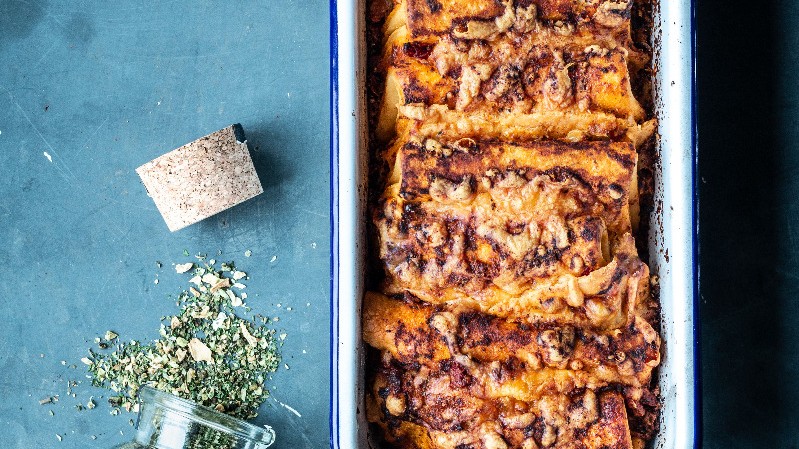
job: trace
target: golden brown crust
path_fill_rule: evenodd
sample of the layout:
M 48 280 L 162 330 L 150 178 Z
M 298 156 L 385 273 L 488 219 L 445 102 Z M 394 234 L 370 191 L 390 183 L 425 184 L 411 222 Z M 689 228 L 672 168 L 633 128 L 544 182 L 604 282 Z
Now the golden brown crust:
M 442 303 L 457 300 L 477 303 L 476 308 L 501 316 L 524 316 L 528 319 L 602 327 L 626 324 L 639 293 L 647 291 L 648 272 L 636 255 L 631 230 L 629 206 L 636 155 L 630 144 L 605 142 L 569 144 L 542 141 L 519 144 L 463 139 L 450 145 L 427 139 L 408 142 L 399 149 L 396 169 L 374 218 L 379 237 L 379 254 L 386 268 L 385 292 L 394 294 L 408 291 L 424 301 Z
M 561 448 L 632 448 L 624 397 L 614 390 L 593 389 L 573 385 L 563 392 L 544 392 L 533 400 L 526 401 L 507 397 L 485 399 L 481 380 L 472 376 L 466 367 L 454 360 L 445 361 L 435 369 L 408 367 L 385 358 L 368 393 L 367 413 L 371 421 L 382 429 L 383 436 L 393 447 L 410 448 L 426 447 L 455 449 L 464 447 L 487 448 L 536 448 L 540 447 Z
M 399 104 L 446 105 L 451 109 L 467 112 L 511 112 L 522 114 L 559 110 L 576 113 L 603 112 L 633 120 L 641 120 L 643 111 L 631 92 L 627 61 L 627 51 L 621 48 L 609 48 L 590 42 L 569 43 L 554 48 L 551 42 L 525 41 L 470 42 L 443 40 L 434 44 L 421 41 L 404 41 L 401 28 L 391 41 L 391 66 L 387 68 L 389 80 L 393 80 L 401 92 Z
M 400 183 L 399 195 L 407 201 L 430 201 L 465 204 L 487 191 L 495 202 L 494 208 L 508 208 L 519 218 L 529 215 L 545 218 L 553 215 L 562 215 L 568 219 L 580 216 L 600 217 L 614 236 L 631 231 L 629 205 L 633 189 L 633 173 L 637 163 L 637 154 L 631 144 L 619 142 L 581 142 L 569 144 L 549 141 L 510 143 L 493 140 L 479 140 L 465 138 L 450 142 L 427 138 L 410 140 L 398 151 L 399 179 L 389 179 Z M 446 197 L 441 185 L 460 185 L 468 182 L 468 192 L 463 192 L 464 199 Z M 547 190 L 558 190 L 556 196 L 547 196 Z M 544 196 L 534 199 L 529 197 L 534 192 Z M 567 191 L 574 194 L 560 196 Z
M 478 21 L 492 21 L 497 19 L 505 13 L 506 5 L 497 0 L 471 0 L 467 1 L 447 0 L 407 0 L 407 23 L 414 36 L 450 33 L 458 23 L 464 23 L 471 20 Z
M 641 387 L 647 385 L 653 368 L 659 363 L 659 336 L 645 320 L 636 317 L 629 325 L 606 332 L 596 332 L 572 326 L 541 323 L 533 325 L 515 320 L 506 320 L 464 307 L 457 308 L 434 306 L 406 300 L 393 299 L 371 291 L 365 296 L 363 312 L 364 340 L 372 347 L 390 353 L 392 358 L 403 364 L 418 364 L 433 368 L 445 360 L 465 356 L 475 363 L 490 364 L 495 361 L 504 364 L 516 363 L 519 372 L 528 371 L 532 380 L 535 371 L 548 370 L 566 370 L 581 371 L 603 382 Z M 535 390 L 541 386 L 529 386 Z
M 624 137 L 627 129 L 641 123 L 645 113 L 632 93 L 630 73 L 638 71 L 646 58 L 634 50 L 629 37 L 629 2 L 584 3 L 556 1 L 520 2 L 525 5 L 512 5 L 492 0 L 458 1 L 446 0 L 431 14 L 429 0 L 409 1 L 407 17 L 426 17 L 438 34 L 434 36 L 403 21 L 405 3 L 400 3 L 390 17 L 380 69 L 385 72 L 385 91 L 377 125 L 377 137 L 384 141 L 389 140 L 398 118 L 451 119 L 476 115 L 489 118 L 496 114 L 511 114 L 506 118 L 520 128 L 514 134 L 575 140 L 585 137 Z M 486 24 L 485 19 L 471 20 L 465 17 L 492 17 L 494 22 L 507 22 L 505 31 L 478 39 L 462 38 L 455 30 L 471 23 Z M 586 26 L 593 22 L 585 17 L 615 16 L 623 17 L 622 33 L 609 33 L 606 26 Z M 559 115 L 572 125 L 572 130 L 557 122 Z M 540 122 L 525 133 L 525 127 Z M 525 18 L 517 14 L 527 10 Z M 575 22 L 582 25 L 575 30 Z
M 382 21 L 382 36 L 373 43 L 375 94 L 371 98 L 374 154 L 371 212 L 376 268 L 381 274 L 363 300 L 362 331 L 371 356 L 367 369 L 366 417 L 381 447 L 438 449 L 577 448 L 616 449 L 638 448 L 653 434 L 657 413 L 657 391 L 651 388 L 652 373 L 660 361 L 660 338 L 653 326 L 657 305 L 651 298 L 649 268 L 638 256 L 633 235 L 638 225 L 638 148 L 653 134 L 655 125 L 632 92 L 633 77 L 639 79 L 649 56 L 630 38 L 632 0 L 395 0 L 391 12 L 384 3 L 370 12 L 373 24 Z
M 408 105 L 398 107 L 401 115 L 396 124 L 397 129 L 412 130 L 415 135 L 453 140 L 466 137 L 471 138 L 495 138 L 507 141 L 520 142 L 547 139 L 574 142 L 598 140 L 616 140 L 630 142 L 636 147 L 654 133 L 655 124 L 652 120 L 637 124 L 610 114 L 601 112 L 588 112 L 548 111 L 520 114 L 505 112 L 492 113 L 478 112 L 468 113 L 449 109 L 444 106 L 436 105 L 427 107 L 418 105 Z
M 406 4 L 400 6 L 404 20 L 414 37 L 441 36 L 451 36 L 467 39 L 490 39 L 505 33 L 524 33 L 552 31 L 555 35 L 608 35 L 624 43 L 630 42 L 630 16 L 632 0 L 612 1 L 534 0 L 406 0 Z

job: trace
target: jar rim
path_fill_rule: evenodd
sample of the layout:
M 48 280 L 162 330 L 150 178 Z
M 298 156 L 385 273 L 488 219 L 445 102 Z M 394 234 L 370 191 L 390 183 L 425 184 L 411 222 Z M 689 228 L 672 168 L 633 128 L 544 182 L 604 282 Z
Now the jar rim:
M 270 445 L 275 441 L 275 431 L 269 425 L 259 426 L 255 425 L 194 402 L 145 385 L 139 389 L 139 395 L 140 408 L 146 403 L 157 403 L 161 406 L 180 414 L 189 419 L 197 421 L 204 425 L 240 438 Z

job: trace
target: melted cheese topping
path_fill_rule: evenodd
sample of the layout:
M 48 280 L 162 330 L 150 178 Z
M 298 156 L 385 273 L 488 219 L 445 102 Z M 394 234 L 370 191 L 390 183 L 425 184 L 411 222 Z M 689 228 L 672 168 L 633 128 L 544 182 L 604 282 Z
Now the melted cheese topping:
M 579 387 L 572 390 L 570 394 L 542 393 L 533 401 L 524 401 L 511 398 L 483 399 L 481 380 L 474 378 L 457 363 L 442 364 L 438 369 L 409 370 L 390 362 L 383 362 L 377 372 L 367 404 L 367 417 L 371 418 L 386 414 L 392 418 L 373 420 L 382 428 L 387 441 L 400 448 L 511 448 L 565 447 L 604 448 L 633 448 L 623 394 L 610 390 L 597 393 L 594 389 Z
M 627 0 L 615 1 L 529 0 L 402 0 L 398 8 L 400 12 L 394 21 L 406 23 L 414 37 L 449 36 L 464 39 L 491 39 L 508 32 L 527 33 L 539 33 L 548 32 L 558 36 L 571 35 L 608 36 L 627 44 L 630 40 L 630 12 L 633 1 Z
M 372 104 L 379 163 L 386 174 L 371 205 L 376 255 L 384 271 L 380 291 L 365 294 L 362 312 L 363 339 L 371 347 L 367 369 L 366 416 L 378 441 L 395 448 L 507 449 L 640 448 L 657 415 L 657 393 L 650 388 L 653 371 L 660 362 L 660 338 L 653 325 L 657 306 L 650 296 L 648 267 L 639 259 L 633 237 L 638 221 L 637 146 L 652 135 L 655 126 L 631 92 L 631 73 L 643 67 L 649 57 L 630 44 L 630 0 L 396 0 L 383 25 L 382 57 L 376 66 L 377 79 L 386 84 L 379 102 Z
M 529 2 L 525 5 L 500 4 L 496 1 L 450 1 L 439 7 L 421 6 L 437 0 L 410 1 L 408 6 L 401 4 L 390 22 L 381 69 L 385 71 L 386 87 L 377 127 L 377 136 L 385 141 L 392 137 L 399 117 L 421 121 L 421 130 L 435 124 L 468 121 L 473 116 L 490 118 L 498 114 L 515 127 L 513 134 L 518 137 L 546 137 L 577 140 L 587 137 L 620 137 L 643 122 L 644 111 L 631 92 L 628 64 L 636 70 L 645 64 L 646 57 L 635 51 L 629 39 L 629 2 Z M 604 23 L 620 21 L 617 25 L 622 31 L 609 33 L 606 26 L 586 26 L 601 16 Z M 502 23 L 507 27 L 487 31 L 485 17 Z M 483 37 L 467 37 L 458 33 L 459 29 L 470 29 Z M 432 36 L 420 22 L 435 24 Z M 483 17 L 475 21 L 466 17 Z

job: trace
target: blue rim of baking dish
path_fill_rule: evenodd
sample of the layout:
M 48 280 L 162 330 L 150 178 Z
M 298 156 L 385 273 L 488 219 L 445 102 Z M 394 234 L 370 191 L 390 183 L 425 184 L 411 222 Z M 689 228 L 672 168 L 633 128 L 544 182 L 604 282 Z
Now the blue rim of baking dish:
M 339 166 L 339 118 L 338 95 L 339 91 L 338 68 L 338 33 L 337 0 L 331 0 L 329 4 L 330 33 L 329 37 L 330 53 L 330 210 L 330 278 L 330 352 L 329 363 L 330 375 L 329 422 L 330 448 L 340 449 L 340 433 L 338 427 L 339 408 L 338 395 L 338 354 L 339 328 L 338 324 L 339 248 L 338 228 L 339 206 L 338 170 Z M 696 0 L 690 0 L 691 44 L 691 71 L 690 75 L 691 83 L 691 138 L 692 180 L 691 187 L 692 199 L 691 224 L 692 228 L 693 286 L 692 308 L 693 312 L 693 353 L 694 405 L 693 424 L 694 448 L 702 448 L 702 388 L 701 357 L 701 328 L 699 294 L 700 278 L 698 162 L 697 79 L 697 63 L 696 40 L 697 35 Z

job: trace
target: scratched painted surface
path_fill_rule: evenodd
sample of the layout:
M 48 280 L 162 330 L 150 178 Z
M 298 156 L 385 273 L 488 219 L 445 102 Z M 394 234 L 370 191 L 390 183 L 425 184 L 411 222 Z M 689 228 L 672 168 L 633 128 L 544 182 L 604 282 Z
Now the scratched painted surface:
M 270 423 L 277 431 L 279 448 L 320 448 L 328 442 L 329 249 L 328 10 L 327 2 L 279 0 L 236 2 L 130 0 L 122 2 L 0 0 L 0 260 L 6 268 L 0 287 L 0 438 L 1 448 L 106 448 L 130 439 L 132 413 L 112 416 L 103 400 L 95 410 L 77 411 L 75 405 L 107 393 L 88 384 L 80 360 L 95 337 L 112 328 L 125 339 L 156 339 L 160 317 L 177 311 L 169 296 L 184 286 L 185 277 L 175 274 L 170 263 L 184 261 L 183 250 L 221 255 L 216 260 L 233 260 L 253 277 L 247 287 L 253 312 L 280 318 L 273 326 L 287 335 L 283 349 L 286 365 L 267 384 L 273 392 L 256 423 Z M 133 171 L 137 166 L 173 148 L 234 122 L 243 124 L 266 193 L 238 207 L 176 233 L 170 233 Z M 67 380 L 81 380 L 74 399 L 66 394 Z M 60 395 L 59 403 L 39 405 L 41 397 Z

